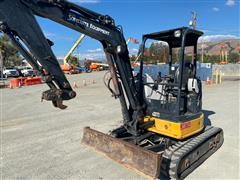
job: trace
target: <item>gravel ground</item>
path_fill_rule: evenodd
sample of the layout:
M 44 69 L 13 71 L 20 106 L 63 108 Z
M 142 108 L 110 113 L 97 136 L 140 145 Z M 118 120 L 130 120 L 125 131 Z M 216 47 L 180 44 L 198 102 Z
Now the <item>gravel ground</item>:
M 103 132 L 107 132 L 116 127 L 121 123 L 121 115 L 119 101 L 115 100 L 104 86 L 102 80 L 104 72 L 94 72 L 92 73 L 68 76 L 71 84 L 76 83 L 79 88 L 76 88 L 77 94 L 76 98 L 65 103 L 69 107 L 65 110 L 60 110 L 55 108 L 48 102 L 40 102 L 41 92 L 47 89 L 46 85 L 37 85 L 29 87 L 24 87 L 16 89 L 1 89 L 1 101 L 0 105 L 1 115 L 1 179 L 90 179 L 147 179 L 101 155 L 80 143 L 84 126 L 89 126 Z M 229 79 L 220 85 L 204 86 L 203 108 L 208 115 L 209 123 L 224 129 L 225 142 L 219 150 L 197 169 L 186 178 L 189 179 L 239 179 L 239 141 L 239 105 L 240 101 L 239 96 L 239 87 L 240 83 L 239 79 Z M 84 80 L 87 84 L 86 86 L 82 85 Z

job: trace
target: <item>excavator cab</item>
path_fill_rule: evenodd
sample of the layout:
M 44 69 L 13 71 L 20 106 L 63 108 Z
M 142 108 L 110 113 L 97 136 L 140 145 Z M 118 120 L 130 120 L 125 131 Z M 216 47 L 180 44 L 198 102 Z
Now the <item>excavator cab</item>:
M 203 33 L 199 31 L 185 27 L 180 28 L 143 35 L 143 40 L 142 49 L 143 59 L 150 56 L 150 59 L 163 58 L 167 60 L 164 72 L 159 72 L 157 77 L 153 78 L 147 74 L 145 75 L 144 86 L 144 90 L 146 106 L 146 116 L 143 122 L 151 121 L 155 121 L 154 125 L 148 129 L 148 130 L 178 139 L 183 139 L 199 132 L 203 129 L 203 123 L 204 117 L 201 111 L 202 105 L 202 94 L 201 81 L 196 77 L 197 51 L 197 43 L 198 39 Z M 186 49 L 190 49 L 192 46 L 193 54 L 190 59 L 186 59 Z M 151 45 L 146 49 L 146 43 Z M 174 61 L 173 57 L 175 57 L 175 64 L 172 62 Z M 166 55 L 166 51 L 168 51 L 168 55 Z M 175 56 L 173 56 L 173 52 L 175 52 Z M 164 56 L 160 55 L 164 52 Z M 154 39 L 154 42 L 150 41 Z

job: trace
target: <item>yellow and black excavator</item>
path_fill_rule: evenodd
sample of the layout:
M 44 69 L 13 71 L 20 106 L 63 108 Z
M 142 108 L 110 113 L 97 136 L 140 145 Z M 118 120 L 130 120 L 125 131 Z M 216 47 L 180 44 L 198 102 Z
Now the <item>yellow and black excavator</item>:
M 46 39 L 34 16 L 40 16 L 52 20 L 100 41 L 103 47 L 110 69 L 111 77 L 107 84 L 114 96 L 120 100 L 123 118 L 123 125 L 116 129 L 112 130 L 110 134 L 104 134 L 88 127 L 84 131 L 82 142 L 97 149 L 111 158 L 129 167 L 136 169 L 149 176 L 156 177 L 164 176 L 181 180 L 195 169 L 219 148 L 223 142 L 223 132 L 221 128 L 204 125 L 204 115 L 201 110 L 202 102 L 202 93 L 201 82 L 196 75 L 197 40 L 201 36 L 202 32 L 185 27 L 143 35 L 141 48 L 140 69 L 137 76 L 133 76 L 128 50 L 121 26 L 116 26 L 114 21 L 109 15 L 102 15 L 67 1 L 63 0 L 0 0 L 0 30 L 9 36 L 13 43 L 33 67 L 40 72 L 45 82 L 51 88 L 42 94 L 42 99 L 52 101 L 53 105 L 61 109 L 65 109 L 64 100 L 69 100 L 75 97 L 76 95 L 62 71 L 51 48 L 53 44 L 50 40 Z M 145 44 L 148 39 L 163 41 L 169 45 L 169 74 L 162 76 L 160 72 L 156 79 L 144 74 L 143 69 Z M 184 53 L 187 46 L 194 46 L 194 57 L 191 62 L 185 62 Z M 180 55 L 177 66 L 172 63 L 172 48 L 180 48 Z M 108 84 L 113 83 L 113 88 Z

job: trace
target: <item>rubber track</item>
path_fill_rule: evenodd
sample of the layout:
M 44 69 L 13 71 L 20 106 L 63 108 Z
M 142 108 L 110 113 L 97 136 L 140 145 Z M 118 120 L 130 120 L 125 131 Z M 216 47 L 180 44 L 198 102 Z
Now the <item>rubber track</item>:
M 186 177 L 188 175 L 201 164 L 210 156 L 220 148 L 223 143 L 223 132 L 221 128 L 214 127 L 210 126 L 207 126 L 204 131 L 204 132 L 196 136 L 185 141 L 178 142 L 170 147 L 164 151 L 163 158 L 161 166 L 161 173 L 167 177 L 167 178 L 176 179 L 182 179 Z M 200 151 L 201 156 L 198 157 L 197 161 L 191 163 L 189 167 L 179 174 L 178 172 L 179 168 L 179 166 L 184 158 L 190 155 L 195 152 L 198 148 L 201 149 L 201 146 L 207 144 L 203 144 L 214 138 L 215 138 L 217 134 L 221 134 L 219 142 L 216 148 L 212 149 L 208 149 L 208 151 L 203 154 L 202 155 Z

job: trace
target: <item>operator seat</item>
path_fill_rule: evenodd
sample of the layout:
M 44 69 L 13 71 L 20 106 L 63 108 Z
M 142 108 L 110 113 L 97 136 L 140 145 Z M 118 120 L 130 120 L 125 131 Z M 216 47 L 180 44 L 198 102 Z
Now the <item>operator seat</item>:
M 194 70 L 195 72 L 193 64 L 189 62 L 186 62 L 184 65 L 183 69 L 182 80 L 182 88 L 184 91 L 187 87 L 189 77 L 190 78 L 194 78 Z M 179 68 L 178 66 L 175 72 L 175 76 L 174 79 L 175 83 L 178 83 L 180 80 L 179 72 Z

